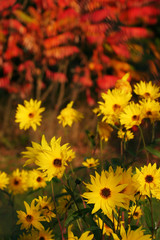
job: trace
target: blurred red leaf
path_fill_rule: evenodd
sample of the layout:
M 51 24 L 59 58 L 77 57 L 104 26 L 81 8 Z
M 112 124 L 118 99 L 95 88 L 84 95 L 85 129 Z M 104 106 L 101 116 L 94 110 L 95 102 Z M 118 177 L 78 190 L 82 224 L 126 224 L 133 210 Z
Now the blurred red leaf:
M 50 38 L 44 40 L 44 47 L 48 49 L 49 48 L 57 46 L 64 43 L 69 40 L 73 40 L 74 38 L 74 34 L 73 34 L 70 32 L 65 32 L 65 33 L 58 35 L 54 37 Z
M 7 77 L 3 77 L 1 78 L 0 79 L 0 88 L 6 88 L 10 83 L 10 79 Z
M 115 76 L 111 75 L 105 75 L 103 76 L 98 78 L 96 82 L 97 82 L 97 86 L 102 90 L 109 90 L 107 89 L 112 88 L 114 87 L 116 82 L 119 78 Z
M 156 18 L 160 13 L 160 9 L 153 6 L 141 6 L 139 7 L 135 7 L 128 9 L 126 9 L 120 13 L 119 18 L 121 22 L 128 24 L 134 24 L 138 23 L 142 21 L 149 24 L 155 24 L 157 22 L 157 18 Z
M 0 11 L 2 11 L 7 8 L 11 7 L 16 1 L 17 0 L 1 0 L 0 3 Z
M 123 57 L 128 59 L 130 57 L 130 53 L 128 48 L 127 45 L 123 44 L 119 44 L 117 45 L 111 45 L 112 48 L 116 54 Z
M 79 82 L 84 86 L 86 87 L 90 87 L 94 84 L 93 83 L 90 77 L 88 76 L 83 76 L 79 78 Z
M 124 26 L 126 27 L 121 27 L 121 29 L 125 37 L 126 36 L 128 39 L 133 38 L 144 38 L 148 37 L 153 36 L 152 31 L 151 33 L 148 29 L 141 27 L 128 27 Z
M 53 72 L 47 69 L 46 72 L 46 77 L 52 80 L 53 81 L 55 81 L 63 83 L 67 81 L 67 78 L 65 74 L 63 73 L 57 72 Z
M 8 48 L 6 52 L 4 54 L 4 59 L 9 60 L 12 58 L 20 56 L 23 52 L 22 53 L 22 49 L 21 49 L 15 45 L 11 48 Z
M 4 62 L 3 65 L 3 71 L 4 75 L 12 73 L 13 70 L 13 66 L 11 62 Z
M 79 52 L 79 49 L 75 46 L 60 46 L 62 47 L 57 47 L 52 49 L 46 50 L 45 53 L 46 57 L 55 57 L 57 59 L 64 59 L 62 58 L 67 57 Z

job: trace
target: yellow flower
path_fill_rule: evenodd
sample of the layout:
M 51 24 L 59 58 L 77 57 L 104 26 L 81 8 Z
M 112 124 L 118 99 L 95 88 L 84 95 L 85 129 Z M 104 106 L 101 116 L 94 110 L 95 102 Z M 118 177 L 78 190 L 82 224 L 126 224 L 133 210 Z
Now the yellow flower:
M 74 156 L 73 150 L 72 152 L 69 146 L 68 148 L 68 144 L 60 145 L 61 138 L 60 138 L 56 140 L 55 137 L 52 138 L 50 142 L 50 144 L 48 144 L 44 136 L 42 138 L 42 151 L 40 150 L 37 156 L 36 158 L 35 156 L 35 164 L 39 166 L 39 170 L 46 173 L 47 176 L 49 181 L 54 177 L 60 178 L 62 177 L 67 165 L 67 162 L 72 160 Z
M 38 232 L 39 231 L 33 230 L 31 232 L 31 239 L 36 240 L 54 240 L 54 236 L 52 230 L 50 230 L 49 228 L 46 230 L 42 230 Z
M 104 115 L 102 121 L 104 121 L 110 124 L 114 125 L 118 123 L 119 121 L 119 115 L 122 111 L 123 109 L 128 103 L 131 98 L 131 93 L 126 93 L 125 91 L 118 89 L 113 89 L 112 91 L 110 90 L 107 91 L 107 93 L 102 93 L 102 97 L 104 101 L 105 102 L 98 102 L 99 104 L 100 113 L 97 115 Z
M 115 88 L 120 89 L 126 92 L 127 93 L 132 92 L 132 88 L 128 80 L 130 76 L 130 73 L 126 73 L 122 78 L 117 80 L 115 84 Z
M 108 226 L 107 225 L 107 224 L 102 221 L 102 219 L 96 216 L 96 217 L 95 221 L 101 230 L 102 230 L 103 227 L 103 235 L 107 234 L 105 235 L 109 236 L 113 233 L 113 229 Z M 113 215 L 109 216 L 110 215 L 106 216 L 113 222 L 114 220 L 114 225 L 115 229 L 117 229 L 118 223 L 115 217 L 113 221 Z
M 72 231 L 71 230 L 72 226 L 71 224 L 68 228 L 68 240 L 92 240 L 94 236 L 93 234 L 89 234 L 92 232 L 88 231 L 87 231 L 80 236 L 82 237 L 78 238 L 76 235 L 75 237 Z
M 6 173 L 5 172 L 1 172 L 0 170 L 0 189 L 2 190 L 7 187 L 8 183 L 9 183 L 9 179 Z
M 44 108 L 40 108 L 41 102 L 36 100 L 30 99 L 30 101 L 24 101 L 24 106 L 20 104 L 19 103 L 16 112 L 15 118 L 15 122 L 21 124 L 19 125 L 20 129 L 28 130 L 31 126 L 34 131 L 36 131 L 37 127 L 37 124 L 39 127 L 41 122 L 41 118 L 42 118 L 40 114 L 46 109 Z
M 140 105 L 141 105 L 144 117 L 144 118 L 148 118 L 152 121 L 151 122 L 157 121 L 155 120 L 160 120 L 160 103 L 154 100 L 148 99 L 142 99 L 144 100 L 140 101 Z
M 131 217 L 133 216 L 133 220 L 134 218 L 135 220 L 140 219 L 142 215 L 142 211 L 140 207 L 140 206 L 135 205 L 129 208 L 128 216 Z
M 46 181 L 48 180 L 45 173 L 42 172 L 35 169 L 34 169 L 29 172 L 28 183 L 29 187 L 32 187 L 34 191 L 35 190 L 39 188 L 44 188 L 46 185 Z
M 97 128 L 99 135 L 101 139 L 101 140 L 105 139 L 103 140 L 107 142 L 110 136 L 111 136 L 111 131 L 112 133 L 113 129 L 108 123 L 104 122 L 99 122 Z
M 121 178 L 119 182 L 119 184 L 126 184 L 126 186 L 123 190 L 123 193 L 126 195 L 125 202 L 124 204 L 126 209 L 128 209 L 130 201 L 130 200 L 134 201 L 135 200 L 134 196 L 137 190 L 137 188 L 135 184 L 134 180 L 132 176 L 132 169 L 131 167 L 126 170 L 122 169 L 124 168 L 118 167 L 117 166 L 116 172 L 115 170 L 115 174 L 113 168 L 111 167 L 110 166 L 109 171 L 107 174 L 113 173 L 116 176 L 121 176 Z
M 15 195 L 16 194 L 22 194 L 26 191 L 28 190 L 28 172 L 24 170 L 20 171 L 21 170 L 17 169 L 12 172 L 12 173 L 9 177 L 9 192 L 11 192 Z
M 87 158 L 86 161 L 82 162 L 82 165 L 88 168 L 96 168 L 99 164 L 99 160 L 97 159 L 91 158 Z
M 23 157 L 28 159 L 26 161 L 24 165 L 24 166 L 34 163 L 35 163 L 36 160 L 38 156 L 39 152 L 43 151 L 45 148 L 39 144 L 35 142 L 32 142 L 32 147 L 26 147 L 26 149 L 27 151 L 22 152 Z M 45 136 L 42 136 L 42 140 L 44 137 Z
M 39 215 L 41 215 L 41 213 L 37 208 L 35 205 L 35 201 L 34 200 L 31 202 L 31 206 L 28 205 L 28 203 L 24 201 L 24 204 L 26 209 L 26 213 L 20 210 L 21 211 L 17 211 L 18 216 L 19 220 L 18 219 L 17 224 L 22 224 L 21 227 L 21 229 L 25 229 L 27 230 L 31 227 L 33 227 L 39 230 L 40 230 L 44 229 L 43 225 L 39 222 L 44 221 L 44 217 Z
M 140 105 L 133 102 L 130 103 L 130 104 L 125 107 L 123 111 L 120 115 L 120 123 L 125 126 L 126 129 L 129 129 L 133 127 L 134 126 L 138 126 L 140 125 L 143 118 L 142 111 L 142 107 Z
M 121 227 L 120 232 L 121 238 L 120 238 L 114 233 L 112 233 L 113 237 L 114 240 L 151 240 L 151 235 L 144 235 L 144 229 L 143 231 L 142 227 L 139 227 L 139 228 L 135 230 L 131 230 L 130 226 L 127 232 L 126 232 L 122 224 Z
M 124 131 L 121 129 L 118 131 L 118 137 L 122 139 L 124 139 L 125 143 L 126 142 L 134 138 L 134 136 L 132 132 L 130 130 Z
M 56 207 L 58 213 L 61 215 L 65 214 L 70 207 L 71 207 L 72 201 L 71 196 L 67 194 L 65 189 L 62 191 L 62 193 L 66 193 L 66 195 L 63 196 L 58 199 L 58 204 L 57 209 Z
M 151 81 L 147 83 L 147 82 L 140 81 L 140 83 L 135 84 L 134 87 L 134 92 L 138 95 L 139 95 L 144 98 L 146 99 L 150 99 L 152 100 L 156 99 L 160 97 L 160 88 L 157 86 L 153 84 L 152 83 Z
M 148 165 L 148 166 L 141 167 L 141 169 L 136 168 L 136 175 L 135 173 L 134 178 L 135 181 L 138 185 L 138 187 L 137 191 L 141 191 L 139 192 L 143 195 L 146 195 L 150 197 L 152 193 L 153 197 L 156 197 L 156 195 L 154 195 L 154 189 L 156 189 L 160 184 L 160 169 L 157 169 L 156 163 L 155 162 L 152 166 L 150 162 Z
M 54 207 L 54 205 L 51 199 L 51 198 L 50 196 L 47 200 L 47 196 L 43 196 L 42 198 L 40 195 L 38 199 L 35 199 L 35 202 L 37 202 L 37 207 L 38 209 L 44 217 L 44 219 L 48 222 L 50 222 L 52 219 L 53 218 L 57 217 L 56 216 L 54 212 L 53 213 Z
M 60 115 L 56 118 L 58 119 L 60 124 L 62 123 L 62 126 L 65 127 L 67 125 L 71 127 L 73 123 L 73 122 L 77 122 L 81 120 L 83 118 L 83 114 L 76 110 L 72 108 L 74 102 L 72 100 L 67 106 L 67 107 L 61 110 Z
M 127 194 L 122 193 L 125 188 L 126 188 L 127 184 L 119 184 L 120 180 L 121 180 L 121 176 L 115 176 L 112 172 L 108 173 L 105 172 L 107 171 L 102 171 L 101 175 L 99 175 L 96 171 L 96 173 L 95 177 L 91 175 L 91 184 L 86 184 L 86 186 L 90 191 L 91 192 L 86 192 L 81 196 L 83 197 L 87 199 L 88 200 L 86 200 L 88 204 L 94 204 L 94 206 L 92 212 L 93 213 L 97 212 L 100 208 L 102 210 L 104 214 L 111 215 L 113 210 L 115 210 L 116 206 L 121 207 L 125 207 L 125 198 L 127 198 Z
M 31 234 L 27 234 L 23 233 L 23 234 L 19 236 L 18 240 L 36 240 L 31 237 Z

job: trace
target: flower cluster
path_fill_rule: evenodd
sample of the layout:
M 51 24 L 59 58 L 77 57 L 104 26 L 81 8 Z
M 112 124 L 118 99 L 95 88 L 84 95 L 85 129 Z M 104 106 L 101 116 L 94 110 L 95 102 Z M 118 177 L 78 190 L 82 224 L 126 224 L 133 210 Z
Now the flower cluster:
M 99 106 L 96 112 L 98 116 L 102 116 L 102 122 L 111 126 L 115 126 L 119 128 L 118 137 L 124 139 L 127 141 L 134 138 L 132 131 L 135 127 L 140 126 L 145 120 L 149 119 L 152 124 L 160 120 L 160 104 L 158 100 L 160 96 L 160 88 L 150 82 L 146 83 L 147 82 L 140 81 L 140 83 L 134 84 L 133 89 L 134 94 L 131 94 L 131 87 L 129 92 L 124 89 L 126 88 L 120 88 L 118 83 L 117 88 L 112 90 L 108 90 L 106 93 L 102 93 L 102 97 L 103 101 L 99 101 Z M 106 138 L 101 134 L 101 130 L 99 130 L 100 137 L 107 141 L 110 135 L 106 133 Z M 135 94 L 139 96 L 140 98 L 139 102 L 135 102 L 134 97 Z M 121 82 L 122 86 L 124 81 L 122 78 Z M 108 127 L 106 124 L 106 130 Z
M 156 143 L 154 133 L 146 145 L 142 127 L 154 126 L 155 122 L 160 120 L 160 105 L 159 101 L 160 93 L 160 88 L 150 82 L 140 82 L 133 85 L 133 89 L 128 81 L 129 72 L 116 82 L 115 88 L 102 94 L 102 101 L 98 101 L 98 108 L 93 110 L 99 116 L 94 136 L 87 135 L 92 144 L 92 148 L 89 154 L 90 158 L 85 156 L 80 166 L 74 168 L 72 163 L 75 158 L 75 153 L 72 149 L 69 143 L 61 144 L 61 137 L 57 138 L 54 135 L 48 143 L 44 134 L 42 134 L 40 143 L 35 142 L 31 142 L 31 146 L 27 146 L 26 150 L 22 151 L 22 155 L 25 160 L 24 169 L 17 168 L 10 173 L 0 172 L 0 191 L 8 196 L 10 204 L 14 207 L 14 202 L 17 196 L 21 202 L 21 196 L 25 195 L 25 202 L 23 198 L 25 210 L 17 210 L 17 216 L 16 223 L 19 228 L 19 234 L 16 235 L 15 239 L 22 240 L 45 240 L 62 239 L 91 240 L 95 239 L 132 240 L 146 240 L 157 239 L 159 226 L 159 220 L 155 219 L 153 209 L 155 203 L 159 203 L 160 197 L 160 169 L 158 164 L 154 160 L 150 161 L 149 154 L 154 154 L 159 157 L 160 153 L 151 146 Z M 41 101 L 31 99 L 30 101 L 24 101 L 24 106 L 18 105 L 15 121 L 20 124 L 20 129 L 26 130 L 30 128 L 37 129 L 41 122 L 41 114 L 45 109 L 40 107 Z M 84 117 L 83 114 L 73 108 L 73 100 L 65 108 L 61 110 L 57 118 L 59 122 L 63 127 L 70 126 L 75 122 L 79 122 Z M 105 150 L 103 154 L 102 140 L 107 142 L 114 131 L 116 131 L 114 138 L 118 137 L 118 143 L 120 143 L 120 154 L 114 158 L 109 159 Z M 140 139 L 135 151 L 128 148 L 128 141 L 134 139 L 134 130 L 136 126 L 140 129 L 136 136 Z M 138 159 L 145 154 L 147 164 L 141 167 L 140 163 L 136 167 L 136 160 Z M 148 214 L 151 218 L 148 222 Z M 79 171 L 83 170 L 84 174 Z

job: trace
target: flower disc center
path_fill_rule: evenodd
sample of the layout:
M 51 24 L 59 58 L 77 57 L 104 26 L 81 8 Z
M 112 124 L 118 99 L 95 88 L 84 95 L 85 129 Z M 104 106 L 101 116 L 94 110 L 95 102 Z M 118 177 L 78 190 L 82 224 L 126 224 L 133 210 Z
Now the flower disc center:
M 57 158 L 55 160 L 54 158 L 53 165 L 56 167 L 61 167 L 62 165 L 62 160 Z
M 145 181 L 148 183 L 151 183 L 153 180 L 153 176 L 152 175 L 148 175 L 145 177 Z
M 133 121 L 138 121 L 139 120 L 139 116 L 137 115 L 133 115 L 132 118 Z
M 32 222 L 33 218 L 33 216 L 31 215 L 27 215 L 26 218 L 27 223 L 28 222 Z
M 36 180 L 38 181 L 36 182 L 41 182 L 42 180 L 43 179 L 39 176 L 39 178 L 38 176 Z
M 33 114 L 32 112 L 28 114 L 29 118 L 33 118 L 34 116 L 34 112 Z
M 102 197 L 107 199 L 111 194 L 111 192 L 109 188 L 103 188 L 100 193 L 100 194 Z

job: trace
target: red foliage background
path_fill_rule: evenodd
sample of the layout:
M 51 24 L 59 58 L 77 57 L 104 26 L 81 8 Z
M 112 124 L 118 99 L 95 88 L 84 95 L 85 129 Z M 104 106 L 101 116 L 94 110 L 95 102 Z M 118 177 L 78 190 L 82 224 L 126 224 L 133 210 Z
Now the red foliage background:
M 70 99 L 75 100 L 81 93 L 85 94 L 89 105 L 94 105 L 95 100 L 99 93 L 113 87 L 116 81 L 122 77 L 126 72 L 130 72 L 132 81 L 137 81 L 141 79 L 146 81 L 150 80 L 155 81 L 159 80 L 160 40 L 158 26 L 160 18 L 160 3 L 156 0 L 119 0 L 115 1 L 111 0 L 83 0 L 79 1 L 73 0 L 35 0 L 29 1 L 1 0 L 0 6 L 0 88 L 4 91 L 15 95 L 19 98 L 38 98 L 44 100 L 51 95 L 59 96 L 61 91 L 64 102 Z

